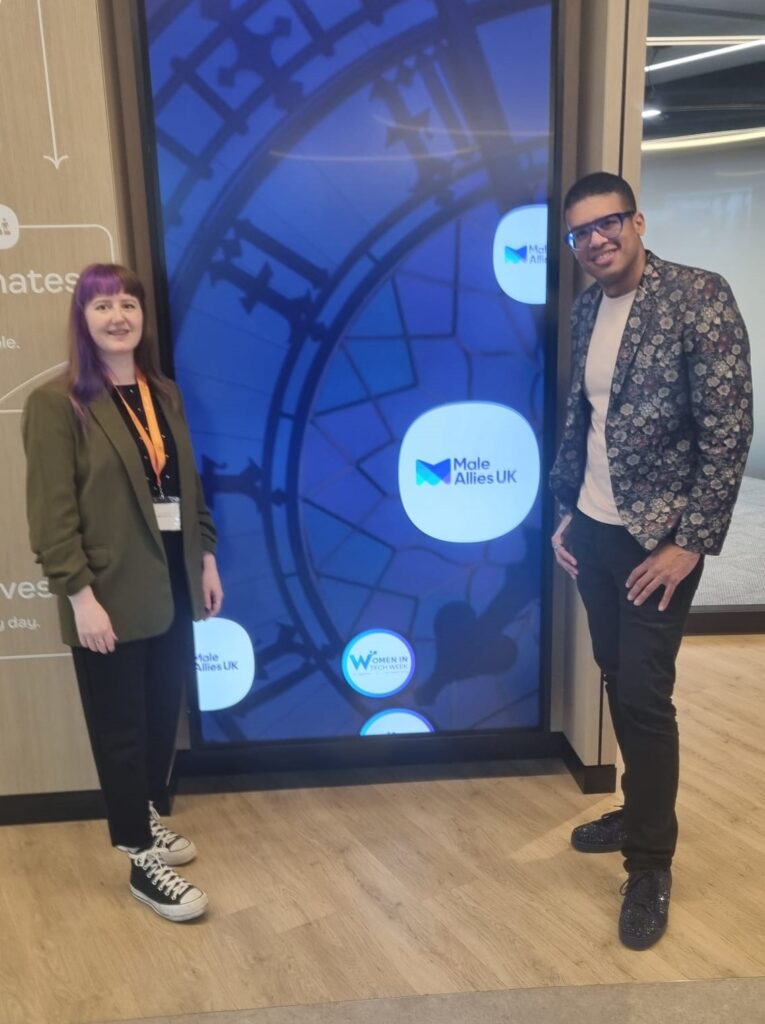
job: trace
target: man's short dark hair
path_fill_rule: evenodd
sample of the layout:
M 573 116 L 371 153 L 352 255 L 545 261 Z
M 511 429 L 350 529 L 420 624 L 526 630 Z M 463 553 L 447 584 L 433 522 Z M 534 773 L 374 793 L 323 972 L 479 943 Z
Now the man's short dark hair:
M 620 176 L 607 172 L 596 172 L 583 177 L 573 184 L 566 194 L 564 201 L 564 213 L 581 200 L 597 195 L 616 193 L 621 197 L 629 210 L 637 210 L 637 203 L 633 190 L 627 181 Z

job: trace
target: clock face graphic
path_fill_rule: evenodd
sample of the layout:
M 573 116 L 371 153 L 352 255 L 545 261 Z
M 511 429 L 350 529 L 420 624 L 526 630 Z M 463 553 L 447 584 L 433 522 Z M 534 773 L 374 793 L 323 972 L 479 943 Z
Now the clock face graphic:
M 540 281 L 545 259 L 545 211 L 551 160 L 551 3 L 510 0 L 146 0 L 144 7 L 156 161 L 176 375 L 184 395 L 203 486 L 220 534 L 219 561 L 226 592 L 224 619 L 252 645 L 252 677 L 227 707 L 201 693 L 215 682 L 210 664 L 237 665 L 221 628 L 217 656 L 201 655 L 199 731 L 203 743 L 224 744 L 373 735 L 386 730 L 449 733 L 541 728 L 542 495 L 546 429 L 547 321 L 543 298 L 508 291 L 503 279 Z M 521 234 L 500 237 L 498 227 L 512 210 L 523 211 Z

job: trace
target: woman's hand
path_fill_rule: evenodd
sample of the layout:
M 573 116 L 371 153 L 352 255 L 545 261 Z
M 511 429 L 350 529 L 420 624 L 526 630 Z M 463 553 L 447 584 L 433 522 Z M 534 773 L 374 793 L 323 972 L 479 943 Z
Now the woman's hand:
M 205 612 L 205 618 L 215 617 L 221 609 L 223 598 L 223 590 L 217 567 L 215 556 L 206 551 L 203 555 L 202 578 L 202 584 Z
M 91 587 L 87 586 L 69 598 L 75 616 L 75 624 L 79 641 L 81 645 L 96 653 L 112 653 L 115 649 L 117 639 L 107 612 L 96 598 Z
M 576 579 L 578 572 L 577 561 L 565 545 L 566 536 L 572 520 L 572 514 L 567 514 L 563 516 L 557 529 L 553 535 L 551 541 L 555 559 L 557 563 L 572 579 Z

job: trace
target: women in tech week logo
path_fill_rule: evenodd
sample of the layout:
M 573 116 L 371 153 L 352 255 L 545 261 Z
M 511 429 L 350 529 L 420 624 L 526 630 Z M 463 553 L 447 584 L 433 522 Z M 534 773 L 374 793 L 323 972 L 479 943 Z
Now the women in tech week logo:
M 414 652 L 406 639 L 393 631 L 382 629 L 368 630 L 356 635 L 347 645 L 342 656 L 342 672 L 348 684 L 364 696 L 377 697 L 390 696 L 402 690 L 413 677 L 415 665 Z
M 453 543 L 482 542 L 502 536 L 521 524 L 532 509 L 538 492 L 540 476 L 539 446 L 531 424 L 519 413 L 510 407 L 490 402 L 458 402 L 436 407 L 424 413 L 410 425 L 401 443 L 398 467 L 399 490 L 404 511 L 415 526 L 431 537 Z M 459 453 L 438 459 L 449 451 Z
M 345 679 L 352 688 L 365 697 L 378 698 L 390 697 L 402 691 L 414 676 L 415 660 L 413 649 L 405 638 L 396 632 L 385 629 L 373 629 L 357 634 L 347 645 L 342 656 L 342 669 Z M 433 727 L 422 715 L 407 708 L 392 707 L 374 714 L 361 728 L 360 736 L 374 736 L 411 733 L 434 732 Z

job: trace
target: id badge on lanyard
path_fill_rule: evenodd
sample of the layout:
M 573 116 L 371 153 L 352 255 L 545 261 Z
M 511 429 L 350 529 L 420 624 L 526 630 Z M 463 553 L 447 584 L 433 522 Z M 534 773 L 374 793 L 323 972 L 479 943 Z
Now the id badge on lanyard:
M 155 501 L 153 505 L 158 527 L 162 532 L 177 532 L 181 530 L 181 511 L 179 498 L 170 498 L 163 501 Z

